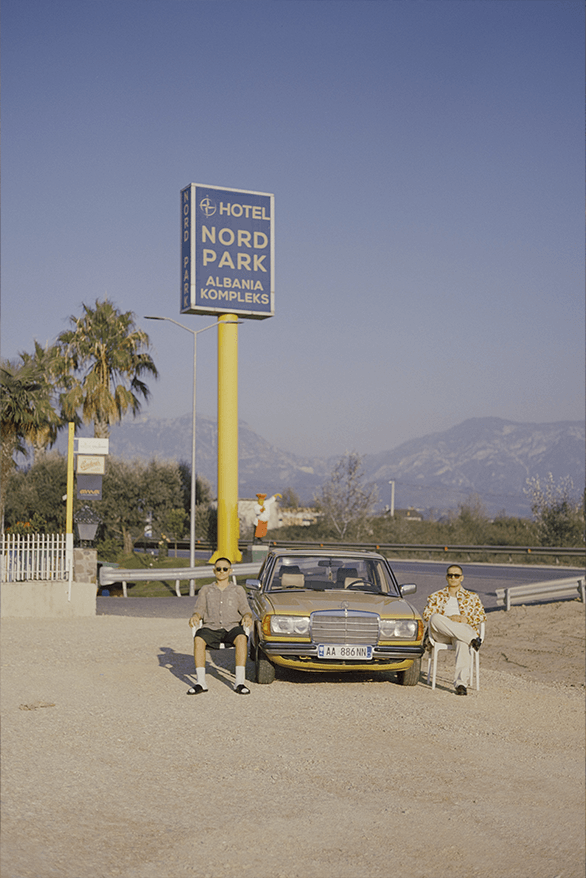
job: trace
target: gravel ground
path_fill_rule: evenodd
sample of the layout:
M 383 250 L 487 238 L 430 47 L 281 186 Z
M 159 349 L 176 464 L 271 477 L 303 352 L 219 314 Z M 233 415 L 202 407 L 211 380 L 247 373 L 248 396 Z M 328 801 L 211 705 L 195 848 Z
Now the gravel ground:
M 251 697 L 237 697 L 232 690 L 233 651 L 213 653 L 207 695 L 185 697 L 193 672 L 192 642 L 186 620 L 108 616 L 68 620 L 3 620 L 2 680 L 3 736 L 2 878 L 386 878 L 397 873 L 407 878 L 580 878 L 584 875 L 584 606 L 577 600 L 490 613 L 481 658 L 481 689 L 459 699 L 451 690 L 452 654 L 441 656 L 437 689 L 398 686 L 393 676 L 280 674 L 272 686 L 251 685 Z

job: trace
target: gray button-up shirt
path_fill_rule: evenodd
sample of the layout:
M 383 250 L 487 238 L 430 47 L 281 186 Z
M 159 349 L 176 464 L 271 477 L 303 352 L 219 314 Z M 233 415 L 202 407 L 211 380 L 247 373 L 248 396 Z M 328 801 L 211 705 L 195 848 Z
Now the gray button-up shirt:
M 223 628 L 229 631 L 241 623 L 242 616 L 251 612 L 247 599 L 245 590 L 242 586 L 229 583 L 224 589 L 220 589 L 215 582 L 204 586 L 199 590 L 194 609 L 194 613 L 196 613 L 202 618 L 203 626 L 216 630 Z

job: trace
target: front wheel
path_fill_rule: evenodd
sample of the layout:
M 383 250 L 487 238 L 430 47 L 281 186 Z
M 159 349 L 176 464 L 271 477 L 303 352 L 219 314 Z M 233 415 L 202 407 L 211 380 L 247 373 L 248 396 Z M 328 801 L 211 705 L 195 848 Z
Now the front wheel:
M 271 684 L 275 678 L 275 668 L 262 652 L 260 648 L 257 647 L 256 654 L 256 661 L 255 665 L 256 669 L 256 682 L 259 684 Z
M 421 658 L 419 657 L 413 661 L 412 665 L 408 669 L 397 672 L 397 679 L 400 684 L 406 686 L 415 686 L 419 681 L 421 670 Z

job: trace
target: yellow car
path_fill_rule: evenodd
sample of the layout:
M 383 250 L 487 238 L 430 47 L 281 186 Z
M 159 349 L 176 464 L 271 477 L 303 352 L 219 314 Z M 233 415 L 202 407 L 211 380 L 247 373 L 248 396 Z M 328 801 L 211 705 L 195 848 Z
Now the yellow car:
M 269 552 L 257 579 L 248 579 L 246 585 L 255 623 L 250 638 L 250 655 L 256 666 L 257 683 L 268 684 L 274 680 L 276 666 L 315 672 L 364 671 L 397 672 L 398 681 L 404 685 L 416 685 L 419 680 L 424 626 L 421 616 L 404 597 L 416 591 L 416 584 L 399 586 L 387 560 L 377 553 L 336 550 L 307 551 L 274 548 Z

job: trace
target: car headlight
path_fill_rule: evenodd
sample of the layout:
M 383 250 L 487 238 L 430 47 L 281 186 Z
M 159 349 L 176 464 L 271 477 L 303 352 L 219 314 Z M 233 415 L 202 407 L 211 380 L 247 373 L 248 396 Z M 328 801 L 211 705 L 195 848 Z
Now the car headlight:
M 277 615 L 271 615 L 264 618 L 263 623 L 263 629 L 265 633 L 273 635 L 298 636 L 308 636 L 309 630 L 309 617 Z
M 386 640 L 403 639 L 412 640 L 416 640 L 418 632 L 418 621 L 406 619 L 380 619 L 380 640 Z

